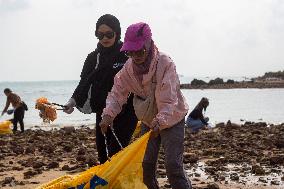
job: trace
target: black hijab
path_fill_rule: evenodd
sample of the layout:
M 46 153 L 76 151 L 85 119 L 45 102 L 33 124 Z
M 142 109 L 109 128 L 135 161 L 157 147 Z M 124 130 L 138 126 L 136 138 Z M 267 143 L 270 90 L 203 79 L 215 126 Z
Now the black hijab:
M 119 20 L 114 16 L 110 14 L 106 14 L 102 16 L 98 19 L 98 20 L 96 24 L 96 28 L 95 33 L 97 36 L 98 29 L 100 26 L 104 24 L 108 26 L 116 33 L 116 37 L 114 45 L 110 47 L 103 47 L 99 42 L 97 46 L 98 50 L 102 52 L 114 50 L 112 49 L 120 43 L 121 35 L 121 29 Z

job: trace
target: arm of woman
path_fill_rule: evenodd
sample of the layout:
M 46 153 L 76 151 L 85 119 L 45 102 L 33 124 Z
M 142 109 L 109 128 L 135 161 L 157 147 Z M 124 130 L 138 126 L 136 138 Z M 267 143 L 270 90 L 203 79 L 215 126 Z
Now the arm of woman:
M 156 91 L 156 100 L 158 109 L 158 113 L 153 121 L 154 122 L 158 122 L 160 126 L 160 130 L 162 128 L 166 128 L 174 124 L 173 121 L 173 115 L 175 110 L 178 105 L 179 101 L 178 93 L 179 87 L 179 81 L 178 76 L 176 72 L 176 68 L 174 63 L 173 62 L 169 57 L 165 56 L 160 60 L 164 62 L 161 63 L 167 66 L 164 70 L 160 85 L 158 86 L 160 86 Z
M 3 110 L 1 115 L 5 115 L 3 114 L 6 113 L 8 108 L 9 107 L 11 102 L 10 101 L 8 97 L 7 96 L 6 104 Z
M 110 91 L 106 100 L 106 106 L 103 111 L 102 117 L 106 115 L 107 115 L 113 118 L 114 119 L 121 111 L 123 106 L 127 101 L 129 92 L 127 78 L 127 73 L 125 67 L 123 67 L 116 75 L 114 79 L 114 84 L 112 88 L 111 93 Z
M 201 121 L 204 125 L 208 125 L 208 124 L 203 115 L 202 110 L 199 111 L 199 116 Z

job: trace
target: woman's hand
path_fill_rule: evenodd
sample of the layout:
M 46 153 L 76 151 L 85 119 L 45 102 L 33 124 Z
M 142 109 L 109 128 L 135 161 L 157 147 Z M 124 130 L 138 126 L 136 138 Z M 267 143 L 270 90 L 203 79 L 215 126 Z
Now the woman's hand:
M 151 131 L 152 129 L 151 136 L 149 137 L 156 138 L 158 135 L 159 137 L 160 130 L 160 126 L 158 121 L 154 119 L 151 124 L 150 127 Z
M 100 121 L 99 126 L 101 127 L 101 131 L 104 135 L 107 131 L 108 127 L 112 124 L 113 120 L 113 119 L 112 117 L 108 115 L 104 115 L 102 118 L 101 123 Z
M 68 102 L 64 105 L 65 107 L 63 111 L 64 112 L 68 114 L 71 114 L 74 110 L 75 105 L 76 107 L 76 103 L 74 99 L 72 98 L 70 98 Z

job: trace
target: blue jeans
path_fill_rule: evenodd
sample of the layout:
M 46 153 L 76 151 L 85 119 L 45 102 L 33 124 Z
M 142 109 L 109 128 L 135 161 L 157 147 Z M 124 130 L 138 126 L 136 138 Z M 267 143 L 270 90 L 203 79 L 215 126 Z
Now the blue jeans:
M 187 128 L 188 126 L 193 132 L 197 132 L 201 129 L 206 126 L 200 119 L 196 119 L 196 120 L 190 117 L 188 117 L 186 121 Z

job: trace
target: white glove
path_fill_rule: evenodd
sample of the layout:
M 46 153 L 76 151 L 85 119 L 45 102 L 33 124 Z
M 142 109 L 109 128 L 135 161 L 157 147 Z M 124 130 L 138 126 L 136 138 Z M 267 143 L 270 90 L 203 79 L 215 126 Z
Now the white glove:
M 68 102 L 64 105 L 65 107 L 66 108 L 62 111 L 68 114 L 71 114 L 74 110 L 75 105 L 76 107 L 76 101 L 72 98 L 70 98 Z

